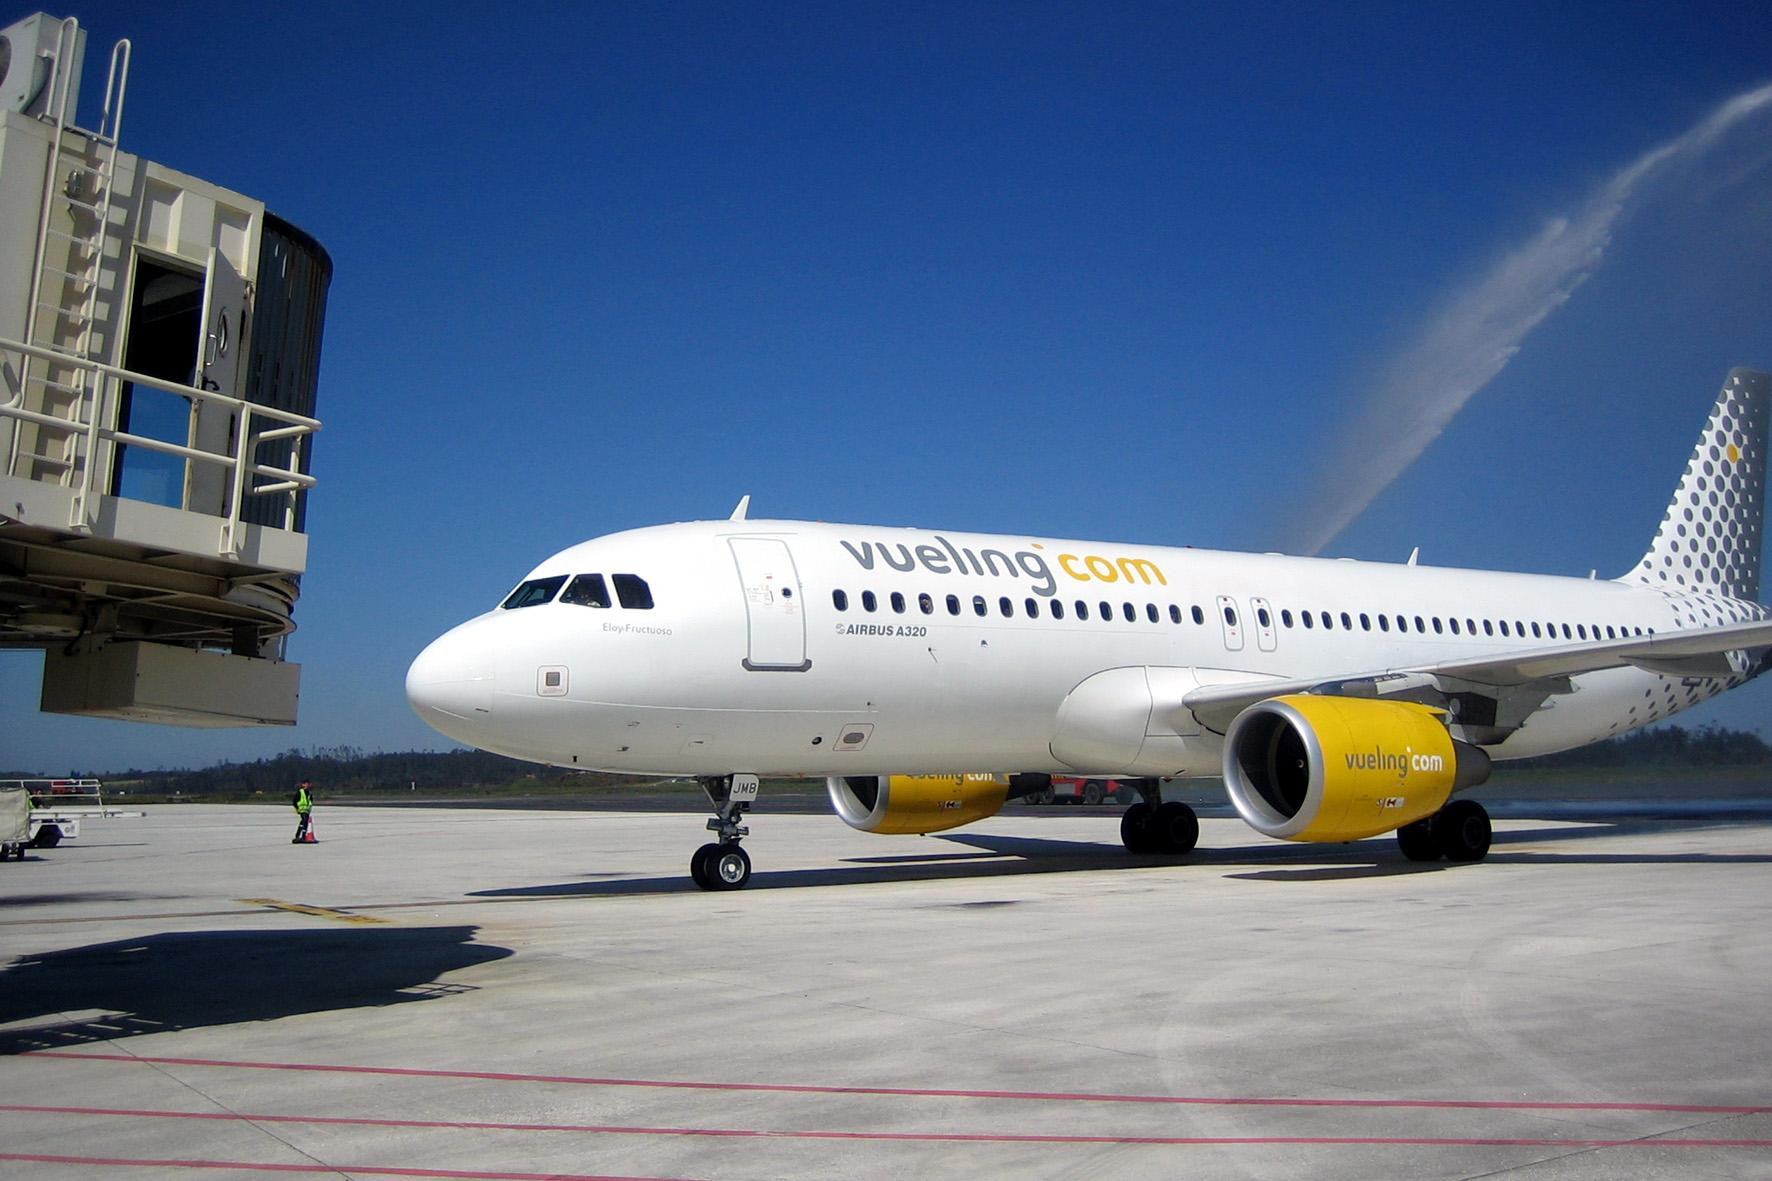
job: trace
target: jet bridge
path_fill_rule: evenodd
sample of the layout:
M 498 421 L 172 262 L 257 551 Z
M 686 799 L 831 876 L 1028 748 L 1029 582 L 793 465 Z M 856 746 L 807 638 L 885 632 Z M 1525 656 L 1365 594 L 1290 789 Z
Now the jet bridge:
M 76 20 L 38 13 L 0 31 L 0 445 L 0 647 L 41 649 L 45 655 L 41 708 L 56 712 L 196 726 L 294 724 L 300 668 L 284 659 L 308 548 L 304 528 L 312 465 L 318 364 L 331 261 L 320 244 L 254 199 L 120 150 L 132 45 L 117 41 L 85 125 L 78 121 L 86 34 Z

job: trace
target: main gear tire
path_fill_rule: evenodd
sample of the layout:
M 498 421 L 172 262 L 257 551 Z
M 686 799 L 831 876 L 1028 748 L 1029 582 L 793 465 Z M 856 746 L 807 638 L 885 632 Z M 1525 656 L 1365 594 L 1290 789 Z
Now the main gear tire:
M 1446 859 L 1455 863 L 1472 863 L 1482 860 L 1489 850 L 1492 839 L 1492 825 L 1486 810 L 1477 802 L 1470 800 L 1459 800 L 1449 804 L 1433 817 L 1432 823 L 1435 839 Z

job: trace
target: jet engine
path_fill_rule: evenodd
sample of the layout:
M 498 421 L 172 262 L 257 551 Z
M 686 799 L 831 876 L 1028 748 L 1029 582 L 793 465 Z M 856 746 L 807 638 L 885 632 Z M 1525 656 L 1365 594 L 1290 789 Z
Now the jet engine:
M 1223 774 L 1232 802 L 1246 823 L 1268 836 L 1303 842 L 1343 842 L 1391 831 L 1439 812 L 1453 792 L 1486 781 L 1492 764 L 1484 750 L 1451 738 L 1440 710 L 1419 704 L 1319 695 L 1288 695 L 1257 702 L 1238 715 L 1226 733 Z
M 1039 784 L 1023 780 L 1044 779 L 1049 786 L 1049 776 L 1015 776 L 987 774 L 910 775 L 829 777 L 826 784 L 833 808 L 844 822 L 863 831 L 885 834 L 922 834 L 950 829 L 995 815 L 1010 797 L 1039 789 Z

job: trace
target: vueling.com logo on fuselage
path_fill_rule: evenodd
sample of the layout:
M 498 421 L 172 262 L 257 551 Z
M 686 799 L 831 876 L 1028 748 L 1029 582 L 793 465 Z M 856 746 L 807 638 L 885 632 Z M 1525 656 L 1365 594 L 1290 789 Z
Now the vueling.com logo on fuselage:
M 840 544 L 863 570 L 872 571 L 880 564 L 907 574 L 919 568 L 930 574 L 1029 579 L 1033 593 L 1047 597 L 1057 594 L 1057 579 L 1039 543 L 1031 543 L 1031 548 L 1012 552 L 991 548 L 974 549 L 958 546 L 942 535 L 933 535 L 930 543 L 914 544 L 899 542 L 852 541 L 840 539 Z M 1167 579 L 1160 567 L 1149 559 L 1064 553 L 1053 556 L 1060 572 L 1076 582 L 1120 583 L 1167 586 Z

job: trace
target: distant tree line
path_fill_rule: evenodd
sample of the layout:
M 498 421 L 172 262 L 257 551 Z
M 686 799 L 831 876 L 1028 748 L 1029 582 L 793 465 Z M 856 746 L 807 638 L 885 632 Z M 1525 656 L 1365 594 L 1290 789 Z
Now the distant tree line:
M 528 784 L 597 786 L 633 780 L 628 777 L 547 767 L 480 751 L 372 753 L 351 747 L 294 750 L 255 762 L 222 764 L 199 770 L 97 772 L 67 772 L 68 777 L 93 776 L 114 784 L 125 780 L 145 792 L 192 796 L 288 793 L 305 778 L 322 794 L 375 793 L 410 790 L 437 793 Z M 1507 763 L 1509 768 L 1604 768 L 1646 766 L 1744 766 L 1772 764 L 1772 747 L 1752 732 L 1709 726 L 1693 730 L 1667 724 L 1563 753 Z M 0 773 L 0 778 L 33 777 L 30 773 Z
M 1611 768 L 1631 766 L 1742 766 L 1772 763 L 1772 748 L 1755 733 L 1712 726 L 1692 730 L 1670 725 L 1634 731 L 1630 734 L 1574 750 L 1505 764 L 1509 768 Z
M 288 794 L 303 780 L 311 781 L 317 794 L 373 793 L 414 790 L 433 793 L 507 786 L 523 783 L 556 785 L 569 782 L 590 785 L 614 782 L 618 777 L 548 767 L 476 750 L 433 752 L 370 753 L 350 747 L 292 750 L 274 757 L 247 763 L 226 763 L 199 770 L 147 771 L 133 770 L 97 776 L 109 783 L 129 782 L 136 790 L 158 794 L 193 796 L 215 795 Z

